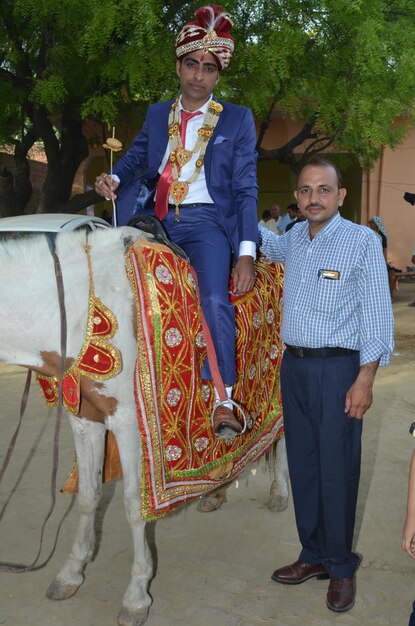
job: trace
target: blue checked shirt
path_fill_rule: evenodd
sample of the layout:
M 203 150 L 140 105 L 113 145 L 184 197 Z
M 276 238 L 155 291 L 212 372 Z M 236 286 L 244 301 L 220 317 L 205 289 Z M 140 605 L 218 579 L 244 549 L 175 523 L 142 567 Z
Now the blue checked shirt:
M 293 346 L 314 348 L 339 347 L 360 350 L 360 365 L 380 360 L 380 365 L 388 365 L 393 349 L 393 317 L 386 266 L 379 238 L 369 228 L 344 220 L 338 212 L 311 241 L 307 221 L 297 224 L 286 235 L 278 236 L 263 227 L 259 227 L 262 242 L 259 249 L 274 262 L 285 262 L 284 293 L 284 304 L 281 337 L 284 342 Z

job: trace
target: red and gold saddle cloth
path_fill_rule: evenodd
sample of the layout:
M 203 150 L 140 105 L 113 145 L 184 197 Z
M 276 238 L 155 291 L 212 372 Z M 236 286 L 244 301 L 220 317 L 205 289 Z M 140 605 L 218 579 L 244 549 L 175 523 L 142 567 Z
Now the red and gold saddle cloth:
M 139 242 L 130 247 L 126 255 L 126 269 L 136 299 L 138 356 L 134 384 L 139 426 L 142 438 L 143 464 L 141 491 L 143 517 L 148 520 L 157 519 L 179 504 L 201 495 L 235 478 L 251 463 L 259 458 L 282 433 L 279 373 L 282 352 L 279 333 L 281 317 L 283 274 L 282 266 L 264 262 L 256 262 L 257 279 L 253 291 L 235 300 L 237 327 L 237 383 L 232 397 L 243 409 L 248 420 L 248 429 L 243 435 L 227 441 L 215 438 L 211 424 L 214 395 L 212 383 L 201 379 L 201 370 L 206 354 L 197 287 L 188 263 L 166 247 L 156 244 Z

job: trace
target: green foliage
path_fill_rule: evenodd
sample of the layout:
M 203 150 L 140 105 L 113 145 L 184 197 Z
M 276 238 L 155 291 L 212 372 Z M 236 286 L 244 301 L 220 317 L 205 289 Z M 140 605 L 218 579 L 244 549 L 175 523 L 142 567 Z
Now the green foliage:
M 284 115 L 303 121 L 314 120 L 313 138 L 334 140 L 337 148 L 355 154 L 366 167 L 372 166 L 384 144 L 396 146 L 414 120 L 415 32 L 415 4 L 410 0 L 227 0 L 226 8 L 233 18 L 236 49 L 230 66 L 221 77 L 217 94 L 250 107 L 260 119 L 266 119 L 272 104 Z M 153 101 L 177 94 L 177 80 L 174 68 L 174 40 L 180 27 L 201 3 L 181 0 L 87 0 L 3 0 L 0 15 L 0 103 L 0 143 L 9 143 L 24 135 L 27 127 L 34 122 L 34 111 L 42 106 L 54 120 L 65 110 L 80 118 L 95 117 L 112 125 L 116 124 L 120 108 L 126 102 Z

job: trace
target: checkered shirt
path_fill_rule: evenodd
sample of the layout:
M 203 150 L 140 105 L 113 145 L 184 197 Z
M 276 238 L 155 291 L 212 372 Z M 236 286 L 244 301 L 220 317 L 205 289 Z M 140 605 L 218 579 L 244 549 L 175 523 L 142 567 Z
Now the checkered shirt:
M 259 227 L 261 239 L 260 250 L 273 261 L 285 263 L 283 320 L 281 330 L 282 341 L 290 345 L 310 348 L 339 347 L 360 350 L 360 365 L 380 360 L 380 365 L 388 365 L 393 349 L 393 317 L 386 265 L 379 239 L 369 228 L 344 220 L 338 212 L 314 238 L 310 240 L 307 220 L 298 224 L 284 235 L 278 236 L 264 228 Z

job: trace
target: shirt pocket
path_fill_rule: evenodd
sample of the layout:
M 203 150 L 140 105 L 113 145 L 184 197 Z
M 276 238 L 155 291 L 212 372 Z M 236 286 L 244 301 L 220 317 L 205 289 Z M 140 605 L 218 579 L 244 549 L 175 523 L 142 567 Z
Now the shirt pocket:
M 310 306 L 312 310 L 330 316 L 334 316 L 340 308 L 342 304 L 342 280 L 318 279 L 317 285 L 314 290 L 313 288 Z

